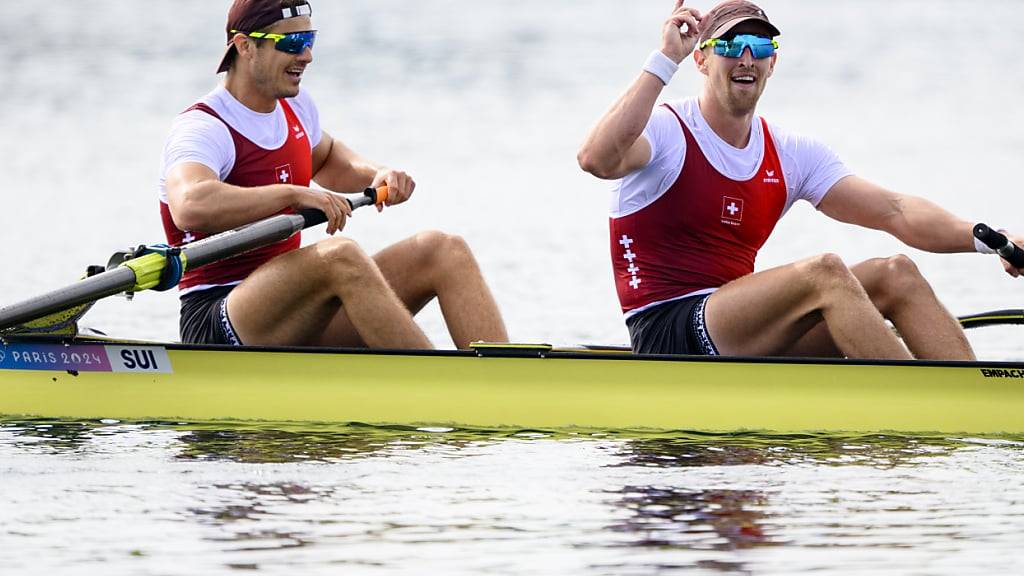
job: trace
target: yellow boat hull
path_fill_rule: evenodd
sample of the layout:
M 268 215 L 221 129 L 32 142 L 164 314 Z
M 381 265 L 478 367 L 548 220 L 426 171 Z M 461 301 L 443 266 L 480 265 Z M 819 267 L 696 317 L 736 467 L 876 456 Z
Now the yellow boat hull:
M 511 351 L 505 357 L 467 353 L 412 353 L 352 351 L 245 349 L 93 343 L 88 350 L 106 349 L 112 363 L 135 354 L 134 371 L 72 369 L 47 365 L 22 366 L 12 363 L 13 345 L 0 348 L 7 360 L 0 364 L 0 415 L 56 418 L 187 421 L 254 420 L 284 422 L 319 422 L 446 426 L 479 428 L 680 430 L 719 432 L 751 430 L 787 433 L 812 431 L 1024 434 L 1024 364 L 992 363 L 907 363 L 639 357 L 628 354 L 575 351 Z M 151 357 L 158 366 L 140 368 Z M 53 350 L 78 351 L 78 344 Z

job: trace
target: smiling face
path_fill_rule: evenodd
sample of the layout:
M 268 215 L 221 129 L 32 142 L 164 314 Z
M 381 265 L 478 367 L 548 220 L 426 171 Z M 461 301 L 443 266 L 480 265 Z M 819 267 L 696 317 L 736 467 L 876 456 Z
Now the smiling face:
M 263 40 L 258 42 L 251 38 L 236 37 L 237 57 L 231 72 L 247 79 L 246 83 L 253 96 L 272 103 L 281 98 L 295 97 L 298 93 L 303 74 L 307 66 L 313 61 L 311 47 L 298 54 L 290 54 L 277 49 L 273 40 Z M 286 34 L 295 32 L 312 30 L 311 19 L 307 16 L 299 16 L 279 21 L 264 31 L 276 34 Z
M 700 71 L 707 76 L 705 94 L 713 99 L 715 103 L 734 116 L 741 116 L 752 114 L 769 78 L 773 72 L 777 58 L 777 54 L 767 58 L 755 59 L 748 47 L 739 58 L 715 55 L 714 48 L 710 46 L 695 52 L 695 61 Z M 728 40 L 738 35 L 749 34 L 770 37 L 770 32 L 764 24 L 757 21 L 745 21 L 734 27 L 722 37 Z

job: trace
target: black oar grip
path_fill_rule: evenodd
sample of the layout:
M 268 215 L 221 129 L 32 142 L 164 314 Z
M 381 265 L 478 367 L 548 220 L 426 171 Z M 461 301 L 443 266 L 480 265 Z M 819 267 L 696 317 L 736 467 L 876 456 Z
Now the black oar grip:
M 979 223 L 973 229 L 974 235 L 978 240 L 993 250 L 1015 267 L 1019 269 L 1024 268 L 1024 250 L 1014 244 L 1003 234 L 998 231 L 992 229 L 985 224 Z
M 345 198 L 352 210 L 365 206 L 381 203 L 387 196 L 387 187 L 383 185 L 380 189 L 368 188 L 364 191 L 362 195 L 355 198 Z M 305 222 L 303 228 L 309 228 L 323 223 L 327 221 L 325 213 L 318 209 L 312 208 L 300 210 L 300 214 L 303 218 Z

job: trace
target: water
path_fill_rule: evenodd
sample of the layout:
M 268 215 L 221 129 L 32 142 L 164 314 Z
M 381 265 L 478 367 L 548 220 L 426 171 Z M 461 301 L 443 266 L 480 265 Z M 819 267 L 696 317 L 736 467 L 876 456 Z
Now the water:
M 1021 439 L 664 437 L 536 435 L 463 431 L 427 432 L 357 428 L 280 430 L 195 425 L 7 422 L 0 434 L 0 573 L 216 573 L 250 569 L 270 573 L 787 573 L 816 571 L 949 574 L 1013 572 L 1022 560 Z M 428 2 L 320 1 L 314 6 L 319 46 L 304 83 L 318 101 L 325 128 L 371 159 L 407 170 L 420 183 L 413 201 L 379 216 L 359 214 L 345 231 L 373 251 L 423 228 L 443 228 L 469 239 L 503 309 L 513 338 L 523 341 L 626 343 L 607 258 L 606 186 L 576 168 L 575 151 L 589 127 L 626 86 L 655 45 L 670 1 L 486 2 L 439 0 Z M 226 1 L 132 2 L 128 0 L 56 0 L 8 27 L 0 96 L 0 165 L 6 181 L 0 195 L 0 302 L 14 301 L 66 283 L 116 249 L 161 238 L 155 188 L 161 145 L 172 117 L 215 85 Z M 1024 81 L 1006 23 L 1020 21 L 1024 7 L 1012 0 L 992 1 L 973 11 L 951 1 L 764 0 L 764 7 L 783 31 L 781 60 L 760 107 L 766 118 L 827 141 L 858 173 L 898 191 L 926 196 L 964 217 L 1022 230 L 1016 173 L 1024 147 L 1024 117 L 1014 107 Z M 955 314 L 1021 306 L 1019 282 L 1006 277 L 989 257 L 924 255 L 882 235 L 830 222 L 804 205 L 787 216 L 759 258 L 760 269 L 828 250 L 851 262 L 902 251 L 911 255 Z M 132 304 L 117 298 L 97 306 L 86 323 L 121 336 L 175 339 L 178 306 L 174 294 L 142 294 Z M 1024 359 L 1020 328 L 991 328 L 970 333 L 980 357 Z M 700 82 L 686 62 L 666 96 L 692 95 Z M 427 333 L 438 346 L 450 346 L 436 307 L 421 317 Z
M 26 421 L 0 425 L 0 472 L 5 481 L 0 503 L 0 548 L 11 573 L 205 574 L 247 569 L 266 573 L 623 574 L 797 573 L 839 568 L 846 573 L 1009 573 L 1024 557 L 1018 550 L 1024 522 L 1024 486 L 1014 479 L 1024 472 L 1024 441 L 878 436 L 636 435 L 593 432 L 424 431 L 362 427 L 259 428 L 188 425 Z

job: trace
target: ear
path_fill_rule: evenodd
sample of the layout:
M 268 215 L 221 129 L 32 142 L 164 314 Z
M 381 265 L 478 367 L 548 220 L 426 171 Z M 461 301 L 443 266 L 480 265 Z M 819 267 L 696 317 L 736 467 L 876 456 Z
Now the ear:
M 777 62 L 778 57 L 778 53 L 775 53 L 771 58 L 771 62 L 770 67 L 768 73 L 768 77 L 771 77 L 773 74 L 775 66 Z
M 247 53 L 255 48 L 255 45 L 249 37 L 241 33 L 236 33 L 232 39 L 232 42 L 238 54 L 235 58 L 247 55 Z
M 707 64 L 707 57 L 705 53 L 701 50 L 694 50 L 693 54 L 693 58 L 696 66 L 699 71 L 706 76 L 709 74 Z

